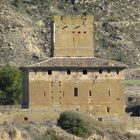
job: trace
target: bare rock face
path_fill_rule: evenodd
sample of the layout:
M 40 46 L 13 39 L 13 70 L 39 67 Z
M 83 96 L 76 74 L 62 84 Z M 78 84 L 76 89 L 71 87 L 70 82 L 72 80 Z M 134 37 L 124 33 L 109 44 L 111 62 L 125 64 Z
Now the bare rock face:
M 45 49 L 44 47 L 47 43 L 45 39 L 46 30 L 45 29 L 45 22 L 44 24 L 43 20 L 34 20 L 30 17 L 23 13 L 19 12 L 12 7 L 8 6 L 1 5 L 0 8 L 1 9 L 0 12 L 0 64 L 9 63 L 11 64 L 22 65 L 26 64 L 27 65 L 39 60 L 40 59 L 45 59 L 47 54 L 47 52 L 45 55 Z

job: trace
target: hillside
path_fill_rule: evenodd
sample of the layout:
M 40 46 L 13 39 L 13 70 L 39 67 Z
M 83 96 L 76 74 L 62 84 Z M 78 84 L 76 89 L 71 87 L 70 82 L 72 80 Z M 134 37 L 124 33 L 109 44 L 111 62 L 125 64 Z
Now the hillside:
M 131 67 L 139 67 L 140 65 L 140 27 L 140 8 L 138 4 L 140 0 L 93 0 L 92 2 L 82 3 L 77 3 L 73 5 L 69 2 L 63 2 L 63 0 L 16 0 L 16 4 L 13 0 L 1 0 L 0 3 L 0 64 L 9 63 L 15 65 L 26 65 L 40 61 L 49 57 L 50 56 L 51 38 L 51 22 L 54 14 L 63 14 L 61 15 L 70 14 L 89 14 L 94 16 L 94 38 L 95 56 L 102 58 L 107 58 L 112 59 L 123 62 Z

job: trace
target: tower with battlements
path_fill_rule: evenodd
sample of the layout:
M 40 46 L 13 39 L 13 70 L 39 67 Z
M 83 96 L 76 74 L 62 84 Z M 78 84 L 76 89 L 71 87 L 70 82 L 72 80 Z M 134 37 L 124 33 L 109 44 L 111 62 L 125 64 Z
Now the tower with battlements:
M 80 16 L 82 15 L 73 16 L 67 15 L 69 16 L 54 16 L 53 29 L 53 46 L 52 44 L 53 56 L 51 58 L 35 64 L 31 65 L 27 67 L 21 67 L 23 75 L 23 90 L 22 107 L 25 108 L 46 108 L 44 109 L 53 108 L 57 109 L 60 111 L 69 110 L 67 109 L 84 112 L 96 115 L 97 120 L 101 121 L 103 116 L 122 116 L 124 113 L 124 85 L 123 87 L 124 74 L 123 70 L 127 67 L 126 66 L 115 61 L 96 58 L 94 55 L 93 32 L 93 16 Z

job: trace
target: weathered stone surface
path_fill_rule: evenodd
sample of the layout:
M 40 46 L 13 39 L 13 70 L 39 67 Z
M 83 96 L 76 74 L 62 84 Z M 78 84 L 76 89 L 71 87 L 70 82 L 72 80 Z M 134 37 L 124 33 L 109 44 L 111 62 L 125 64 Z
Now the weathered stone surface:
M 47 54 L 44 53 L 44 47 L 46 40 L 45 42 L 45 37 L 43 33 L 41 32 L 43 31 L 45 27 L 45 22 L 44 24 L 43 20 L 35 21 L 30 17 L 23 13 L 21 13 L 15 10 L 13 7 L 1 5 L 0 8 L 1 8 L 0 15 L 0 25 L 1 29 L 0 40 L 0 57 L 1 59 L 0 64 L 8 63 L 17 65 L 30 64 L 39 60 L 40 59 L 46 58 Z M 38 57 L 33 57 L 33 56 L 37 56 Z

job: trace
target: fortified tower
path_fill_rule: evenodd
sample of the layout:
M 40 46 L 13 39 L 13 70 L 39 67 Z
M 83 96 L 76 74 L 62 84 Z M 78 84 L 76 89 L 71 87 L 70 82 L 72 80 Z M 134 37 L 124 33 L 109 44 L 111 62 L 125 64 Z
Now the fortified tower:
M 83 16 L 79 15 L 77 16 L 73 16 L 67 15 L 69 16 L 54 16 L 53 33 L 54 52 L 54 56 L 59 56 L 64 57 L 68 56 L 73 57 L 89 57 L 94 56 L 93 41 L 93 16 Z
M 21 68 L 23 72 L 23 90 L 22 107 L 27 108 L 55 108 L 59 110 L 63 111 L 67 109 L 84 112 L 95 115 L 98 121 L 106 120 L 109 116 L 124 116 L 124 85 L 123 87 L 124 74 L 123 70 L 127 67 L 126 66 L 117 62 L 98 58 L 94 57 L 93 34 L 93 16 L 67 16 L 54 16 L 53 39 L 53 57 L 38 63 L 30 65 L 31 66 Z

